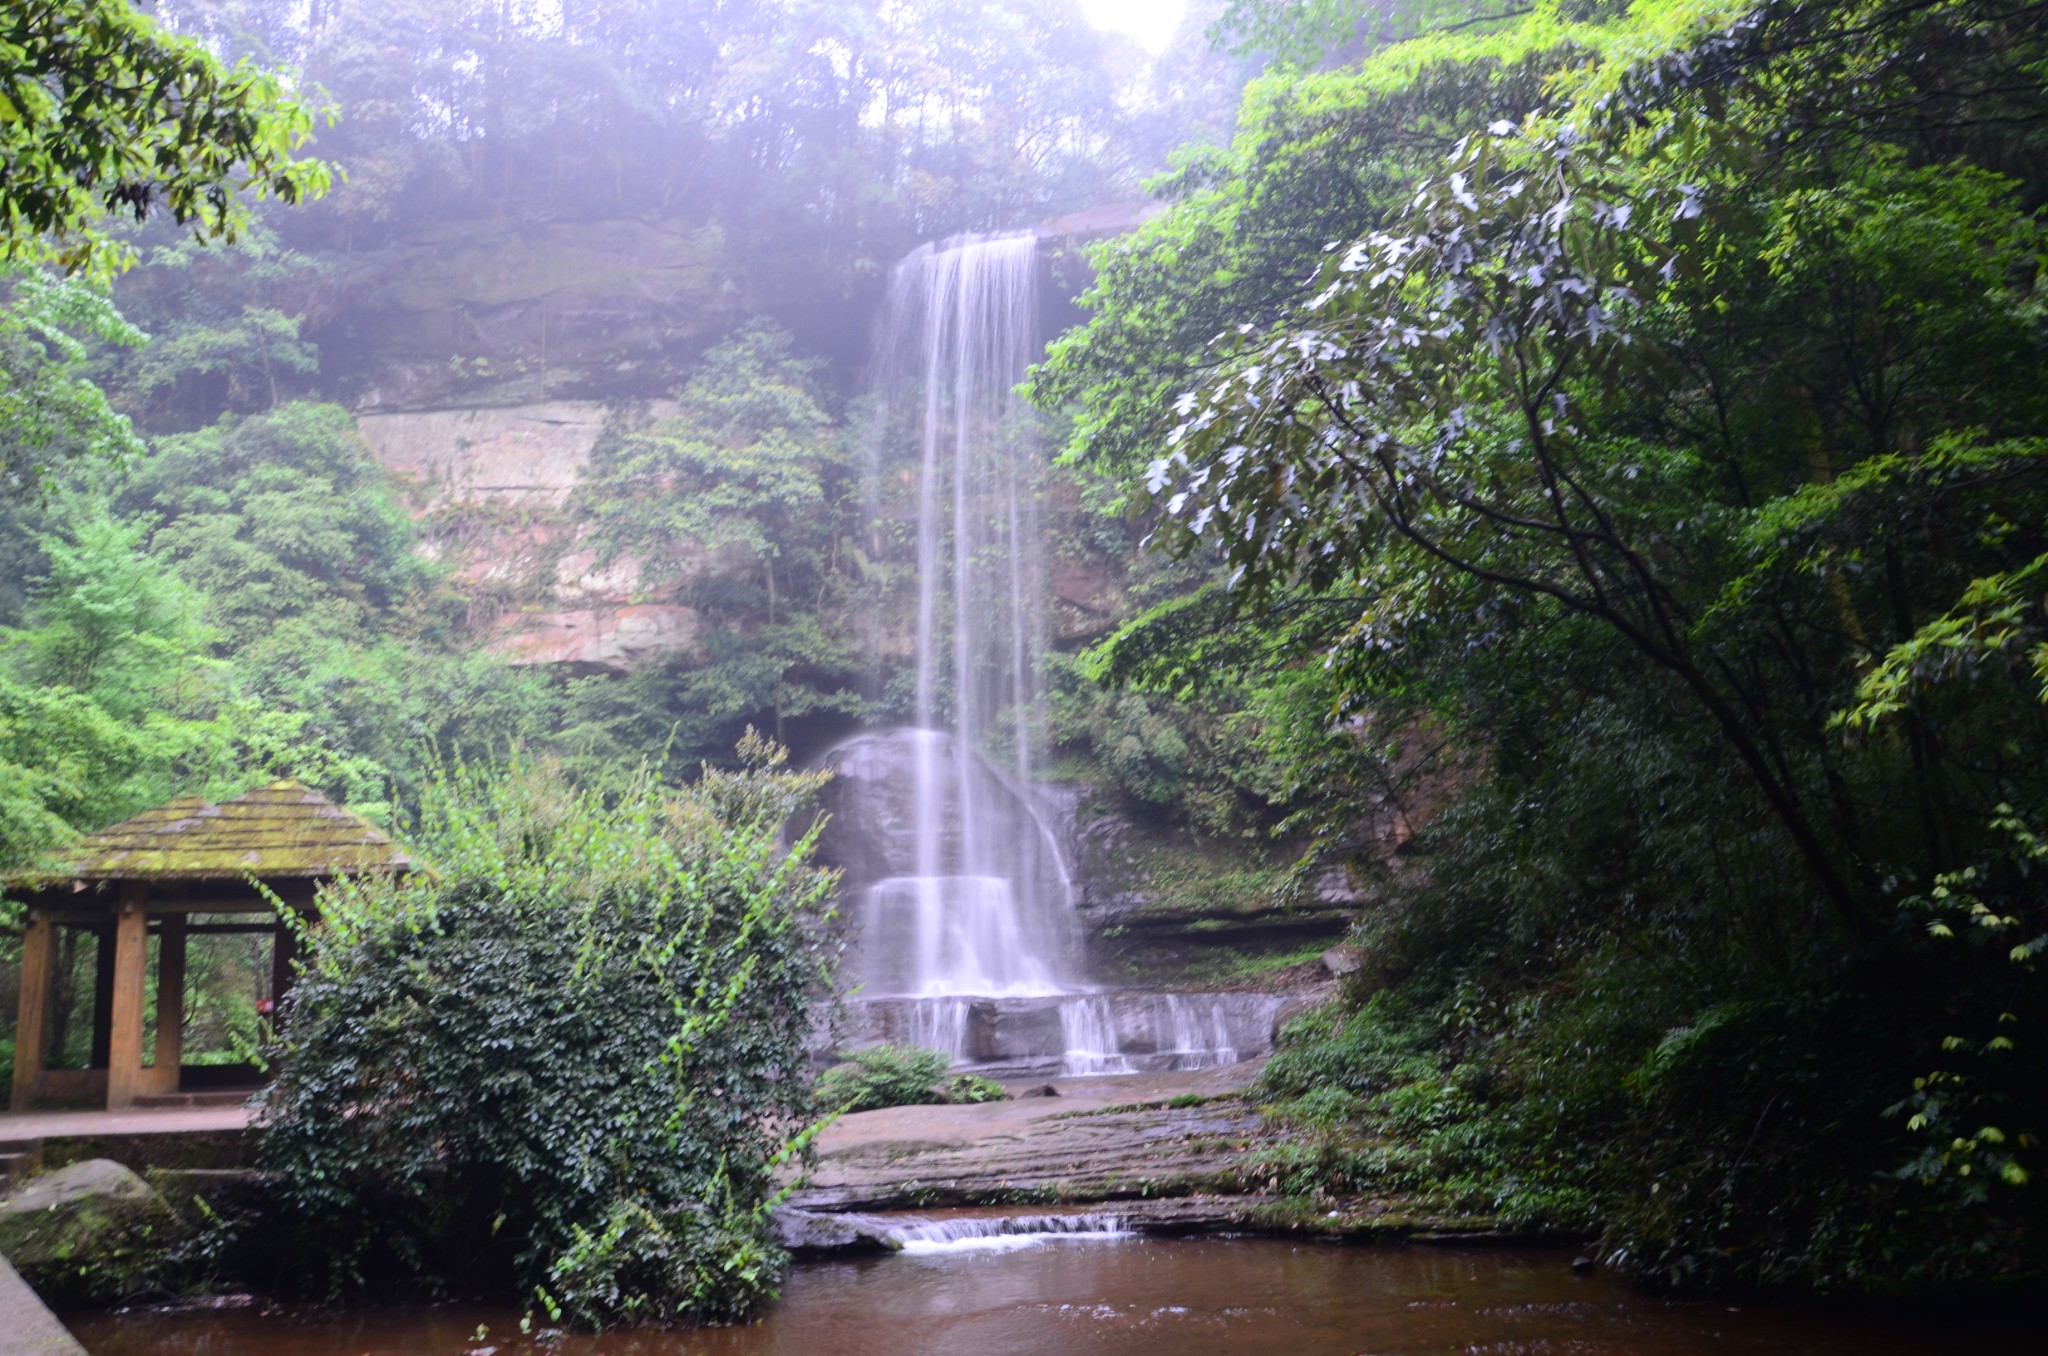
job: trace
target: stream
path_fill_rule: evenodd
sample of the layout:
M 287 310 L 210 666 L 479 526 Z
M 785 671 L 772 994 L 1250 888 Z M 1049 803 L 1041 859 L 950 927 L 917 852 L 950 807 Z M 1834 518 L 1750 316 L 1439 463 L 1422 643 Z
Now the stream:
M 1568 1251 L 1427 1247 L 1353 1247 L 1257 1240 L 1157 1241 L 1090 1227 L 1032 1236 L 949 1237 L 943 1227 L 894 1257 L 799 1264 L 787 1278 L 781 1303 L 752 1325 L 692 1331 L 520 1336 L 517 1312 L 490 1306 L 395 1307 L 338 1316 L 291 1309 L 145 1312 L 72 1317 L 70 1325 L 94 1356 L 464 1356 L 698 1356 L 987 1356 L 1103 1352 L 1126 1356 L 1315 1356 L 1566 1353 L 1576 1356 L 1687 1356 L 1698 1352 L 1881 1356 L 1964 1350 L 1983 1356 L 2039 1350 L 2023 1333 L 1963 1329 L 1948 1321 L 1770 1304 L 1662 1300 L 1606 1275 L 1573 1276 Z

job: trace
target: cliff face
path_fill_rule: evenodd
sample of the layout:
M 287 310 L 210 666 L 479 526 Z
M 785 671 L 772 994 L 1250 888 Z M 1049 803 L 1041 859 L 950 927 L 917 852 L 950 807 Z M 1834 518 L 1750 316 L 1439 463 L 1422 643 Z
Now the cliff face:
M 628 557 L 602 567 L 576 512 L 574 494 L 609 417 L 644 423 L 674 409 L 654 404 L 631 420 L 591 401 L 551 401 L 503 408 L 362 414 L 357 423 L 374 454 L 405 486 L 410 507 L 423 526 L 430 553 L 450 563 L 475 600 L 470 623 L 485 645 L 518 663 L 562 665 L 581 671 L 626 671 L 660 652 L 693 649 L 701 629 L 695 610 L 642 591 L 637 564 Z
M 703 351 L 753 316 L 771 316 L 798 335 L 801 345 L 847 371 L 859 371 L 885 271 L 815 249 L 732 238 L 720 227 L 665 219 L 603 218 L 555 222 L 505 220 L 414 222 L 377 248 L 348 253 L 340 265 L 339 297 L 308 316 L 306 336 L 323 350 L 323 375 L 364 412 L 426 411 L 571 400 L 655 399 L 675 391 Z
M 800 351 L 824 356 L 844 386 L 858 383 L 886 270 L 728 237 L 720 228 L 670 220 L 620 218 L 577 222 L 457 221 L 412 224 L 378 247 L 348 256 L 346 302 L 307 322 L 327 357 L 325 375 L 353 392 L 360 427 L 375 455 L 405 483 L 433 554 L 452 563 L 474 600 L 470 624 L 482 643 L 520 663 L 624 672 L 660 653 L 697 648 L 703 621 L 693 609 L 645 586 L 633 560 L 599 567 L 573 495 L 608 419 L 635 404 L 642 424 L 675 409 L 661 398 L 679 388 L 704 350 L 753 316 L 770 316 L 794 332 Z M 1080 545 L 1078 496 L 1061 484 L 1046 505 L 1053 640 L 1072 647 L 1105 635 L 1122 613 L 1122 562 Z M 1045 276 L 1043 325 L 1049 333 L 1081 318 L 1071 300 L 1090 276 L 1082 245 L 1135 227 L 1151 208 L 1111 204 L 1037 226 Z M 887 655 L 890 636 L 868 641 Z

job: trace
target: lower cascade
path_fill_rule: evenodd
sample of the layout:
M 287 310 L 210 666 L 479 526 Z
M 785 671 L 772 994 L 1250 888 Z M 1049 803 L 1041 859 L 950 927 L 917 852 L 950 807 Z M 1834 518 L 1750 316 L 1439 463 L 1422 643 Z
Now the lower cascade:
M 1254 993 L 1167 993 L 1099 990 L 1027 997 L 862 997 L 849 1004 L 849 1039 L 856 1044 L 887 1041 L 947 1051 L 957 1064 L 997 1076 L 1128 1074 L 1197 1070 L 1231 1064 L 1271 1052 L 1280 997 Z
M 870 502 L 874 551 L 913 526 L 916 613 L 908 641 L 915 658 L 914 725 L 856 736 L 827 755 L 835 775 L 834 814 L 822 854 L 840 867 L 853 944 L 848 1041 L 889 1041 L 943 1050 L 959 1065 L 995 1074 L 1124 1074 L 1203 1069 L 1269 1052 L 1278 1000 L 1265 995 L 1124 993 L 1088 984 L 1074 880 L 1036 784 L 1039 670 L 1044 656 L 1044 555 L 1037 515 L 1043 460 L 1030 413 L 1013 392 L 1039 353 L 1036 239 L 1025 234 L 961 239 L 916 250 L 895 269 L 880 331 L 869 485 L 914 485 L 907 503 Z
M 1059 1241 L 1104 1241 L 1135 1236 L 1124 1216 L 1096 1213 L 1066 1213 L 917 1220 L 862 1218 L 880 1234 L 898 1244 L 900 1252 L 911 1256 L 978 1251 L 1013 1251 Z

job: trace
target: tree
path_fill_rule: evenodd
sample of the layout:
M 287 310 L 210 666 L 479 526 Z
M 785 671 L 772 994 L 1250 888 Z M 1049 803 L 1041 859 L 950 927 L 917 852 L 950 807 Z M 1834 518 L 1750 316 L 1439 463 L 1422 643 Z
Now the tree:
M 703 657 L 674 678 L 690 690 L 686 708 L 729 722 L 764 714 L 780 729 L 785 718 L 853 705 L 850 648 L 825 619 L 844 615 L 847 583 L 838 556 L 850 526 L 851 477 L 838 431 L 814 390 L 816 364 L 795 356 L 787 333 L 758 321 L 706 354 L 699 373 L 678 393 L 679 414 L 598 448 L 582 494 L 595 523 L 593 538 L 606 564 L 630 555 L 647 590 L 672 588 L 716 625 Z
M 71 459 L 115 461 L 138 454 L 142 447 L 128 420 L 112 408 L 103 391 L 83 374 L 90 342 L 132 349 L 146 343 L 146 336 L 122 317 L 100 287 L 84 279 L 54 277 L 38 269 L 0 263 L 0 285 L 7 293 L 0 305 L 0 499 L 26 499 L 47 489 L 50 466 Z
M 131 251 L 109 234 L 103 215 L 123 212 L 140 221 L 159 208 L 205 237 L 232 239 L 245 214 L 244 192 L 294 202 L 323 193 L 330 179 L 326 165 L 294 154 L 310 135 L 314 119 L 278 76 L 242 62 L 230 69 L 194 39 L 176 37 L 122 0 L 19 0 L 0 14 L 0 216 L 0 259 L 34 262 L 48 259 L 104 279 L 131 260 Z
M 2048 514 L 2048 405 L 2040 388 L 2039 201 L 2048 100 L 2030 71 L 2048 50 L 2048 28 L 2034 9 L 1667 0 L 1626 9 L 1564 6 L 1388 49 L 1352 67 L 1255 83 L 1237 146 L 1186 166 L 1173 209 L 1104 255 L 1094 321 L 1052 356 L 1039 390 L 1083 399 L 1077 458 L 1127 476 L 1161 543 L 1230 577 L 1232 593 L 1159 609 L 1109 648 L 1107 670 L 1172 675 L 1251 647 L 1226 626 L 1273 634 L 1305 617 L 1333 678 L 1327 714 L 1423 712 L 1483 759 L 1462 800 L 1418 841 L 1431 875 L 1407 905 L 1373 912 L 1361 927 L 1388 996 L 1310 1054 L 1356 1073 L 1372 1133 L 1418 1133 L 1415 1105 L 1460 1127 L 1434 1172 L 1492 1174 L 1484 1194 L 1544 1218 L 1599 1218 L 1632 1265 L 1675 1282 L 1728 1276 L 1881 1286 L 2041 1270 L 2033 1237 L 2047 1003 L 2035 976 L 2048 907 L 2037 878 L 2048 778 L 2024 751 L 2048 736 L 2035 664 Z M 1384 1038 L 1442 1061 L 1411 1083 L 1345 1045 Z M 1591 1141 L 1613 1147 L 1583 1175 L 1547 1167 Z M 1334 193 L 1294 170 L 1348 149 Z M 1279 222 L 1328 226 L 1318 243 L 1267 229 Z

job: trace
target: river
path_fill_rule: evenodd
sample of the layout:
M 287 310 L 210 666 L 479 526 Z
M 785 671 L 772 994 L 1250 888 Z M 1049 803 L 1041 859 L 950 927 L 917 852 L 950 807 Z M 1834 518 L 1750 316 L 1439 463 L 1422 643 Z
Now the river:
M 1267 1352 L 1298 1356 L 1569 1353 L 1573 1356 L 1795 1356 L 1925 1356 L 1929 1352 L 1967 1350 L 1978 1356 L 2038 1351 L 2023 1335 L 1962 1328 L 1951 1322 L 1823 1308 L 1741 1302 L 1665 1301 L 1605 1275 L 1573 1276 L 1568 1252 L 1434 1247 L 1353 1247 L 1260 1240 L 1159 1241 L 1104 1234 L 1096 1237 L 979 1240 L 883 1258 L 798 1265 L 786 1280 L 783 1300 L 755 1324 L 730 1328 L 600 1335 L 520 1334 L 517 1312 L 481 1305 L 392 1308 L 338 1316 L 285 1309 L 74 1316 L 71 1326 L 94 1356 L 527 1356 L 1000 1356 L 1102 1352 L 1125 1356 L 1236 1356 Z

